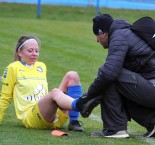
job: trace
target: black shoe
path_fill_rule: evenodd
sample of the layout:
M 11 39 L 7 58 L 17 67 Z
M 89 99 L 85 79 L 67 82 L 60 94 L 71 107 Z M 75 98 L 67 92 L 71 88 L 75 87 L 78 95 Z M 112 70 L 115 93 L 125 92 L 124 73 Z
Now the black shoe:
M 83 132 L 84 130 L 81 126 L 79 121 L 78 120 L 74 120 L 70 122 L 68 126 L 68 130 L 71 131 L 76 131 Z M 81 121 L 81 123 L 82 123 L 82 122 Z
M 129 136 L 126 130 L 116 131 L 106 130 L 102 130 L 104 131 L 98 131 L 91 133 L 91 137 L 100 137 L 115 138 L 128 138 Z
M 148 132 L 144 134 L 144 137 L 148 138 L 151 137 L 155 137 L 155 125 L 151 128 L 154 128 L 150 131 L 148 131 Z
M 89 100 L 87 99 L 90 99 L 86 97 L 82 97 L 78 99 L 76 104 L 78 109 L 79 109 L 81 116 L 85 118 L 89 117 L 89 116 L 94 108 L 100 103 L 100 96 L 96 97 L 95 97 Z

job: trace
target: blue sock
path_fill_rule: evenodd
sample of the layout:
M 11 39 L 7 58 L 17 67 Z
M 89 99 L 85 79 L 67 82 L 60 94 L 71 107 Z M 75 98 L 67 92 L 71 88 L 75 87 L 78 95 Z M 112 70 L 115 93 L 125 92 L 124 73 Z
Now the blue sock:
M 77 102 L 76 98 L 77 100 L 80 96 L 81 98 L 82 92 L 82 87 L 80 86 L 72 86 L 68 87 L 68 89 L 67 94 L 71 97 L 75 99 L 72 103 L 72 106 L 73 110 L 69 111 L 70 122 L 73 120 L 78 120 L 79 114 L 79 113 L 76 107 L 76 100 Z
M 72 103 L 71 105 L 72 109 L 73 110 L 77 112 L 80 111 L 76 108 L 76 104 L 77 100 L 76 98 Z

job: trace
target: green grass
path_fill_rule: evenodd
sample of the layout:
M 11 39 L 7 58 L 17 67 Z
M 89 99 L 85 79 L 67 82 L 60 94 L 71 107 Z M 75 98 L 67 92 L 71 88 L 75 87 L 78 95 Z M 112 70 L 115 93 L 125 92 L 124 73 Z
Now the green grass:
M 92 32 L 92 19 L 95 15 L 96 9 L 92 7 L 63 7 L 42 5 L 41 17 L 37 19 L 36 12 L 36 5 L 9 4 L 5 3 L 0 3 L 0 74 L 2 74 L 4 69 L 13 59 L 13 55 L 16 42 L 19 37 L 25 34 L 33 34 L 40 38 L 41 42 L 41 48 L 40 61 L 44 61 L 46 64 L 48 69 L 47 78 L 48 76 L 49 90 L 58 86 L 66 72 L 73 69 L 79 73 L 84 92 L 85 92 L 95 77 L 99 66 L 104 63 L 107 52 L 100 45 L 96 43 L 96 39 Z M 97 116 L 96 120 L 92 117 L 86 119 L 79 117 L 83 124 L 85 131 L 84 133 L 73 132 L 69 132 L 69 136 L 65 137 L 54 137 L 50 135 L 51 130 L 44 130 L 26 129 L 16 118 L 13 103 L 9 107 L 3 122 L 0 126 L 0 144 L 5 145 L 39 145 L 46 145 L 50 144 L 55 145 L 80 145 L 84 144 L 95 145 L 93 144 L 99 145 L 103 144 L 110 145 L 143 145 L 154 144 L 155 140 L 150 139 L 145 141 L 142 137 L 146 130 L 133 121 L 129 123 L 128 128 L 131 138 L 127 139 L 110 139 L 102 138 L 98 139 L 90 137 L 90 133 L 93 131 L 102 129 L 102 123 L 100 117 L 100 111 L 99 107 L 94 109 L 93 114 Z M 148 15 L 155 18 L 154 11 L 123 10 L 102 8 L 100 12 L 112 14 L 114 18 L 120 18 L 125 19 L 131 22 L 142 16 Z M 67 131 L 67 123 L 62 130 Z

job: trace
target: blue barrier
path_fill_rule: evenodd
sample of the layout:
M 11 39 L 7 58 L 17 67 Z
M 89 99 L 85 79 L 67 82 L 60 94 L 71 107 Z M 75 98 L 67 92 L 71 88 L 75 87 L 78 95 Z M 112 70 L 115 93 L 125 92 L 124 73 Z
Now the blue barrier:
M 42 0 L 41 3 L 43 4 L 60 5 L 77 6 L 93 6 L 98 8 L 101 7 L 111 8 L 126 9 L 131 9 L 148 10 L 155 10 L 155 0 L 116 0 L 118 1 L 114 0 Z M 23 3 L 27 3 L 36 4 L 39 2 L 36 0 L 24 0 L 26 1 L 20 0 L 0 0 L 0 2 L 10 2 Z

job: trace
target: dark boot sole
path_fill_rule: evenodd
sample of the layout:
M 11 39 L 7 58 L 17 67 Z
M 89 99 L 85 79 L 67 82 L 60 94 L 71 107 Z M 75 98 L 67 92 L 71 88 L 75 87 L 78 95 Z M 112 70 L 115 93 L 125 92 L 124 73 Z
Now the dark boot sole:
M 98 105 L 100 102 L 100 96 L 99 96 L 97 97 L 96 97 L 90 100 L 86 103 L 83 105 L 83 107 L 82 111 L 80 111 L 81 116 L 85 118 L 88 118 L 91 113 L 96 106 L 98 106 Z

